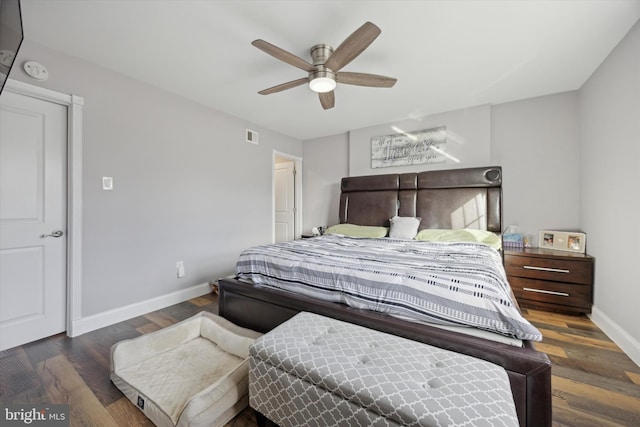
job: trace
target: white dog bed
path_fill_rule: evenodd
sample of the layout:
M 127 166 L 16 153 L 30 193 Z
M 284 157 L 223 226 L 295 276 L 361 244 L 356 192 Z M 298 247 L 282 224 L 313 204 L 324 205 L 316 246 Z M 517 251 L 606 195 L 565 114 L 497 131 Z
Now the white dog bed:
M 249 347 L 261 334 L 238 326 L 216 315 L 203 311 L 195 316 L 161 330 L 132 339 L 119 342 L 111 347 L 111 380 L 152 422 L 159 426 L 223 426 L 248 405 L 248 365 Z

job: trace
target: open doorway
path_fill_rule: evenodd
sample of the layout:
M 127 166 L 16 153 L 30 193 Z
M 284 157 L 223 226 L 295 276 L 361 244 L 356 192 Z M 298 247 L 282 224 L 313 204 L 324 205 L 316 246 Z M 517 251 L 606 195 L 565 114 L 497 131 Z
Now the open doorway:
M 301 170 L 302 162 L 301 158 L 278 152 L 274 150 L 273 155 L 273 180 L 272 184 L 273 198 L 273 225 L 272 238 L 273 242 L 277 242 L 293 240 L 301 237 L 302 220 L 301 197 L 302 184 L 301 179 L 302 175 Z

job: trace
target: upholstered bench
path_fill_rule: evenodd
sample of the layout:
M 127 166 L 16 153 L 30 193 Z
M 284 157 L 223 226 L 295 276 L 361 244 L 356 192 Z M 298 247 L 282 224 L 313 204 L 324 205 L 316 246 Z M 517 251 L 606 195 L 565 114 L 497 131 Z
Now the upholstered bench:
M 202 312 L 190 318 L 155 332 L 115 344 L 111 349 L 111 379 L 130 401 L 158 426 L 223 426 L 248 405 L 248 348 L 261 334 L 238 326 L 212 313 Z
M 282 427 L 319 426 L 518 426 L 518 421 L 507 374 L 504 369 L 489 362 L 303 311 L 255 341 L 250 347 L 249 404 L 257 412 Z

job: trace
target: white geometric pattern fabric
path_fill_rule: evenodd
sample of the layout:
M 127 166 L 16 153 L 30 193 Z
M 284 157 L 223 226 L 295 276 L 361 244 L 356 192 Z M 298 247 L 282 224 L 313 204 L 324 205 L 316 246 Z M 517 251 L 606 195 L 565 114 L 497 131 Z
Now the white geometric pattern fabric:
M 348 323 L 309 313 L 301 313 L 254 342 L 250 349 L 249 393 L 251 406 L 282 427 L 342 425 L 347 426 L 395 425 L 422 426 L 519 426 L 506 370 L 492 363 Z

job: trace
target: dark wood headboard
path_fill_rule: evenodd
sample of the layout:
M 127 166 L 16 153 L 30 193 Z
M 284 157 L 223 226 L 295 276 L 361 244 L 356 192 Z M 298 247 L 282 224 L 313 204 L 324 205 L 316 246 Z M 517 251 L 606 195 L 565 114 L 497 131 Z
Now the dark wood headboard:
M 502 233 L 502 171 L 500 166 L 431 171 L 416 173 L 392 174 L 350 177 L 343 178 L 341 184 L 340 209 L 339 215 L 340 223 L 348 223 L 362 225 L 389 226 L 389 219 L 395 215 L 421 217 L 420 230 L 425 228 L 446 229 L 472 228 L 486 230 L 498 233 Z

